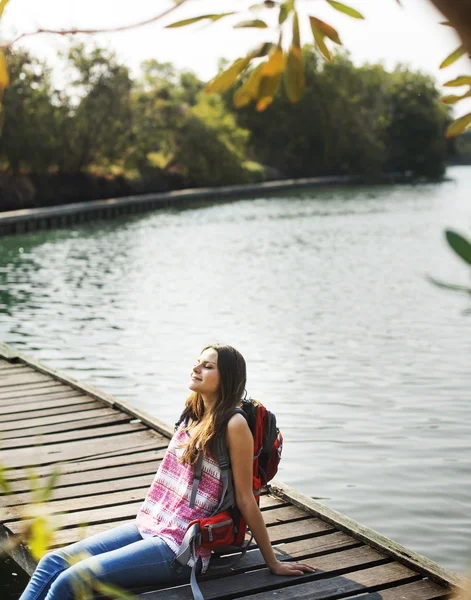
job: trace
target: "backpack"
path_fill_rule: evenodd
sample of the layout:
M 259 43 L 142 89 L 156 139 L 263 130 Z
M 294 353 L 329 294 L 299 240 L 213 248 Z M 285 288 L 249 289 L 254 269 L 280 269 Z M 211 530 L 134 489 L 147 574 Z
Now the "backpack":
M 220 466 L 223 487 L 219 504 L 211 516 L 190 522 L 181 546 L 175 560 L 182 565 L 186 565 L 191 556 L 194 562 L 191 575 L 191 586 L 195 600 L 204 600 L 196 581 L 196 559 L 195 552 L 196 546 L 210 548 L 215 552 L 232 552 L 242 550 L 238 560 L 244 555 L 252 539 L 245 543 L 245 537 L 248 526 L 235 503 L 235 493 L 230 466 L 230 460 L 225 440 L 223 435 L 216 440 L 216 449 L 215 454 Z M 233 412 L 242 414 L 246 419 L 254 439 L 253 471 L 252 476 L 254 495 L 258 505 L 262 489 L 270 490 L 268 483 L 277 473 L 283 445 L 283 437 L 276 425 L 276 417 L 255 399 L 243 399 L 241 408 L 236 408 Z M 203 452 L 200 452 L 195 468 L 195 475 L 190 500 L 190 507 L 194 506 L 198 487 L 202 474 Z M 175 426 L 176 430 L 184 419 L 184 412 Z

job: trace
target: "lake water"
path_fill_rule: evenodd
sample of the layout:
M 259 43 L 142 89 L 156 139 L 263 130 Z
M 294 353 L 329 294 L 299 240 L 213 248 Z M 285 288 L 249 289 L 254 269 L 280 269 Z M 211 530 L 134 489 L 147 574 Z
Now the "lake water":
M 177 419 L 186 397 L 189 371 L 201 347 L 214 340 L 235 345 L 248 362 L 248 392 L 275 411 L 286 441 L 279 479 L 450 569 L 464 573 L 471 565 L 471 382 L 470 361 L 471 315 L 464 314 L 471 306 L 470 297 L 440 290 L 425 280 L 426 273 L 454 283 L 469 284 L 469 271 L 447 247 L 442 236 L 446 226 L 471 234 L 471 167 L 449 169 L 450 181 L 439 184 L 359 187 L 327 187 L 180 211 L 168 210 L 80 227 L 4 238 L 0 248 L 0 339 L 56 368 L 60 368 L 172 423 Z

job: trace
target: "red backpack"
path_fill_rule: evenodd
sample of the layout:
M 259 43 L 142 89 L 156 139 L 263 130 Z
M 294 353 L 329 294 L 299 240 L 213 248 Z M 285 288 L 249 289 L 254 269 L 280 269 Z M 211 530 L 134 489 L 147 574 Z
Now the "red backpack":
M 190 557 L 195 561 L 191 576 L 191 586 L 195 600 L 204 600 L 197 585 L 195 569 L 196 565 L 195 548 L 201 546 L 221 552 L 230 550 L 243 549 L 238 559 L 244 554 L 252 538 L 245 544 L 245 537 L 248 527 L 235 502 L 235 493 L 228 452 L 225 440 L 222 435 L 216 442 L 216 457 L 219 463 L 223 488 L 219 504 L 211 516 L 190 522 L 182 544 L 175 560 L 182 565 L 187 564 Z M 236 408 L 234 412 L 242 414 L 246 419 L 254 439 L 254 453 L 252 478 L 254 495 L 258 504 L 262 489 L 270 489 L 268 483 L 276 475 L 281 457 L 283 437 L 276 425 L 276 417 L 254 398 L 242 401 L 242 408 Z M 203 454 L 201 451 L 195 469 L 195 474 L 190 501 L 190 507 L 194 506 L 197 491 L 202 472 Z M 176 424 L 176 429 L 184 419 L 183 415 Z

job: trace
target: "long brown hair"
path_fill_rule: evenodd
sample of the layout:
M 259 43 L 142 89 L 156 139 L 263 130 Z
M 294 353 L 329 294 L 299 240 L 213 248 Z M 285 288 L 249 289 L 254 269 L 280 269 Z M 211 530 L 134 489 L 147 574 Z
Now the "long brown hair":
M 220 378 L 220 383 L 218 393 L 218 399 L 208 413 L 206 413 L 202 396 L 195 392 L 190 395 L 186 402 L 182 417 L 193 422 L 201 423 L 199 430 L 193 435 L 185 446 L 181 461 L 194 466 L 197 460 L 200 449 L 205 453 L 214 451 L 216 435 L 225 435 L 228 421 L 234 413 L 234 408 L 239 404 L 243 397 L 246 384 L 246 364 L 244 358 L 236 349 L 228 345 L 217 344 L 206 346 L 201 352 L 210 348 L 215 350 L 218 355 L 218 366 Z

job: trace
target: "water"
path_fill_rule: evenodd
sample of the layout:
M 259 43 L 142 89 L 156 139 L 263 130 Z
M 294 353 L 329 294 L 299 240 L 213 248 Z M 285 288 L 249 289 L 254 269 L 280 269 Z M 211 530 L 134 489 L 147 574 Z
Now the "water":
M 240 348 L 248 361 L 248 391 L 275 411 L 286 440 L 279 479 L 454 571 L 465 572 L 471 565 L 471 379 L 469 355 L 471 317 L 463 314 L 471 305 L 468 297 L 435 288 L 425 278 L 425 273 L 456 283 L 469 284 L 469 270 L 452 254 L 443 240 L 443 228 L 450 226 L 471 234 L 471 167 L 449 169 L 453 181 L 434 185 L 325 188 L 181 211 L 171 210 L 63 230 L 5 238 L 0 249 L 0 340 L 132 403 L 169 422 L 175 422 L 186 398 L 189 370 L 202 345 L 218 340 Z

